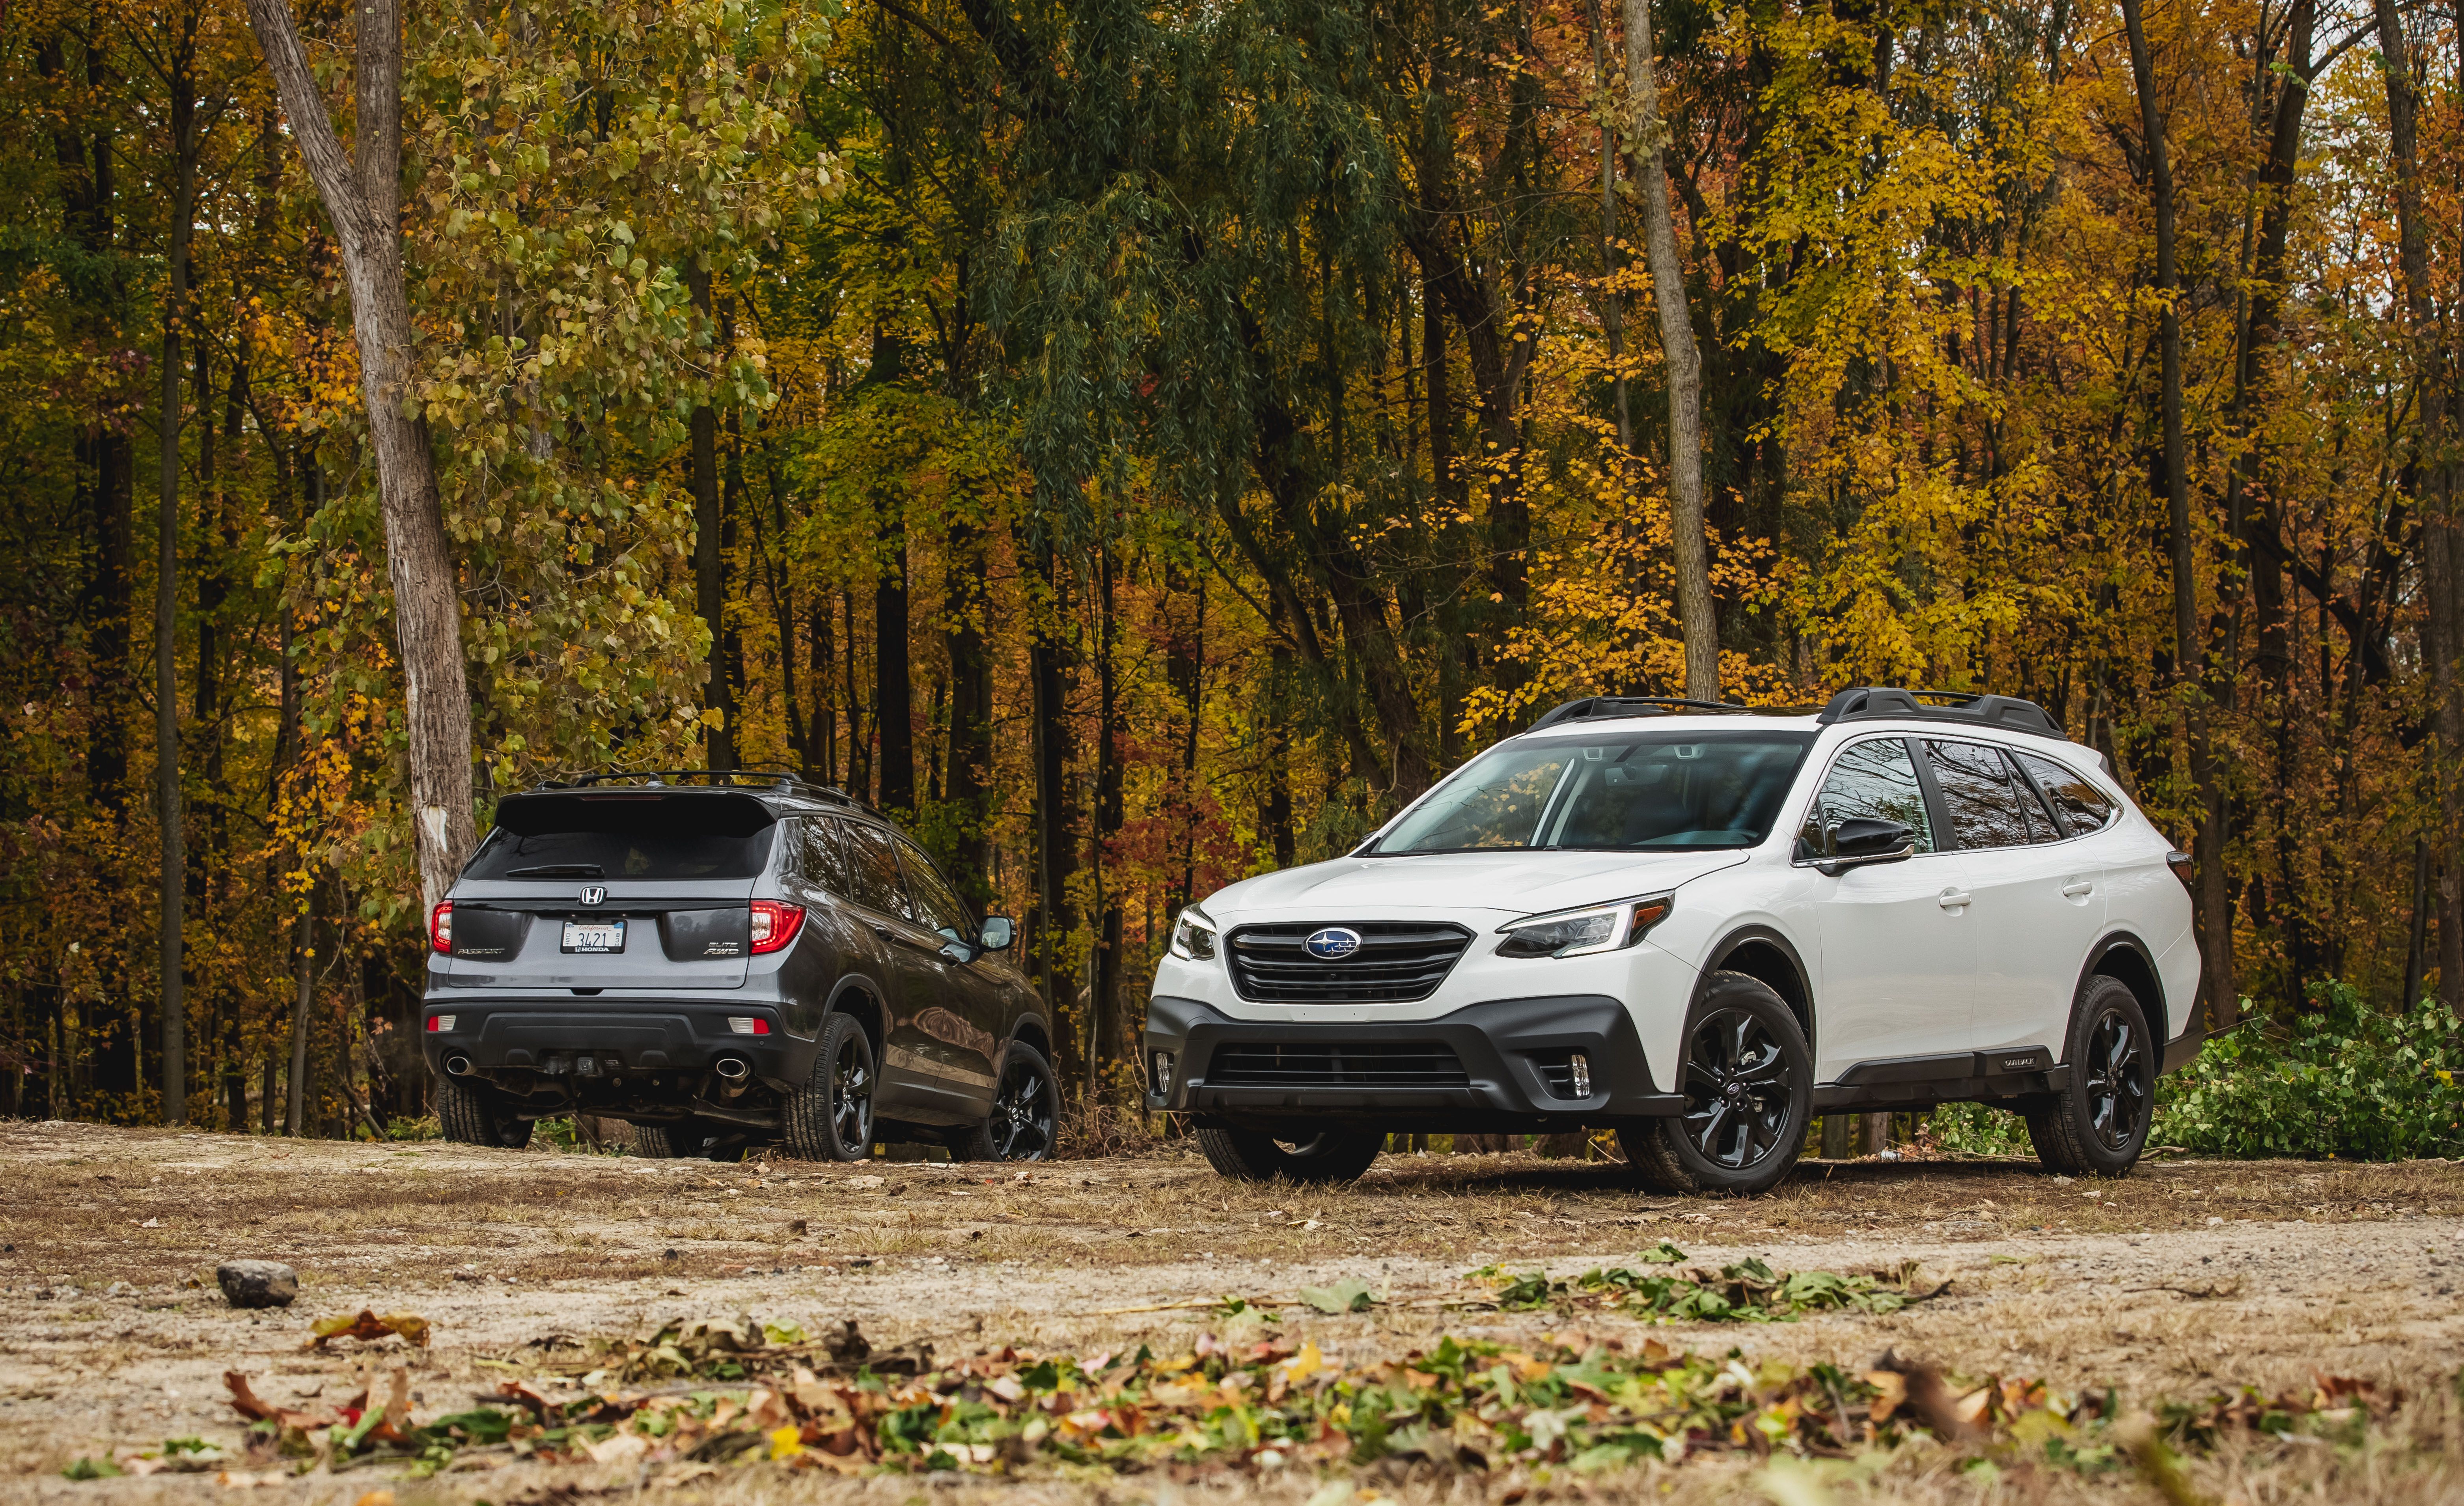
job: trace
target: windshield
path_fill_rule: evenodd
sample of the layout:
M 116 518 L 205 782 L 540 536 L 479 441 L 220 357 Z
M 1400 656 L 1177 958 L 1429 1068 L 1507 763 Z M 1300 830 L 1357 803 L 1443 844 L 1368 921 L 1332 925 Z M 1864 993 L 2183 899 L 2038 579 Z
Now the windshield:
M 1373 850 L 1384 853 L 1505 849 L 1649 850 L 1743 848 L 1760 844 L 1772 829 L 1813 733 L 1754 732 L 1683 735 L 1636 733 L 1584 741 L 1517 742 L 1499 746 L 1467 766 L 1397 824 Z

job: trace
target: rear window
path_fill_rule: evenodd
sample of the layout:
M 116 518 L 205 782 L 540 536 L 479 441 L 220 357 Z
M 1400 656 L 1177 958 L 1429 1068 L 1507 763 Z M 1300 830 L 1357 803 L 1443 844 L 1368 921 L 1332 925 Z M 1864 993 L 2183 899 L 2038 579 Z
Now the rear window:
M 473 857 L 465 874 L 473 879 L 530 880 L 624 879 L 655 881 L 749 879 L 759 875 L 767 861 L 776 827 L 767 809 L 749 798 L 721 794 L 659 794 L 609 791 L 511 797 L 499 806 L 497 826 Z

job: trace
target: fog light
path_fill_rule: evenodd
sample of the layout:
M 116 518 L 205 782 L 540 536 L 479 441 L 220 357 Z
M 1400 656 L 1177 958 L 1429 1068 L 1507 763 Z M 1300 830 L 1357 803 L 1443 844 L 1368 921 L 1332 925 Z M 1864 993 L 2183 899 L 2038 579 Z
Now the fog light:
M 436 1014 L 429 1017 L 427 1028 L 429 1031 L 451 1031 L 455 1028 L 456 1016 L 451 1014 Z
M 1175 1053 L 1167 1052 L 1153 1052 L 1154 1067 L 1153 1074 L 1156 1094 L 1168 1096 L 1172 1088 L 1175 1064 Z
M 728 1025 L 733 1032 L 739 1035 L 764 1036 L 770 1033 L 769 1022 L 765 1018 L 754 1017 L 728 1017 Z
M 1592 1083 L 1591 1073 L 1587 1057 L 1584 1053 L 1576 1052 L 1570 1056 L 1571 1080 L 1573 1096 L 1579 1097 L 1589 1097 L 1592 1093 Z

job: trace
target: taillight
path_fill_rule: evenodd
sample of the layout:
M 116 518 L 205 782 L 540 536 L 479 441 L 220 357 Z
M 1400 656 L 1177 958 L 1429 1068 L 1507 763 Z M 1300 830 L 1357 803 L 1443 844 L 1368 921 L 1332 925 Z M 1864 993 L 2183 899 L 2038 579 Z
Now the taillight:
M 751 952 L 757 955 L 777 951 L 788 945 L 800 931 L 804 914 L 803 906 L 765 900 L 753 900 L 751 904 Z
M 729 1017 L 727 1022 L 733 1033 L 740 1035 L 765 1036 L 771 1033 L 770 1022 L 764 1017 Z
M 452 900 L 440 901 L 432 910 L 430 921 L 431 949 L 437 953 L 450 955 L 452 949 L 451 923 Z
M 453 1030 L 456 1024 L 457 1016 L 451 1014 L 435 1014 L 428 1017 L 427 1030 L 431 1032 L 449 1032 Z

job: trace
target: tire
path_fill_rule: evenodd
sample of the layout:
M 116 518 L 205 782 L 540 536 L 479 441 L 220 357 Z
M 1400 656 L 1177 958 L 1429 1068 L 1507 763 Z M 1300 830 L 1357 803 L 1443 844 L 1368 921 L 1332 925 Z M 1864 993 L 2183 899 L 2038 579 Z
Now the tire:
M 702 1119 L 692 1118 L 659 1124 L 635 1126 L 636 1153 L 648 1159 L 706 1159 L 714 1162 L 734 1163 L 744 1159 L 748 1142 L 742 1130 Z
M 2024 1112 L 2032 1142 L 2046 1169 L 2066 1175 L 2118 1177 L 2128 1174 L 2142 1154 L 2152 1118 L 2155 1079 L 2154 1041 L 2141 1005 L 2129 988 L 2116 978 L 2091 976 L 2075 1005 L 2062 1060 L 2070 1065 L 2070 1080 L 2062 1090 L 2033 1099 Z
M 982 1162 L 1039 1162 L 1051 1160 L 1057 1152 L 1060 1123 L 1060 1096 L 1051 1069 L 1042 1053 L 1024 1041 L 1014 1041 L 1004 1052 L 999 1089 L 990 1115 L 964 1134 L 950 1137 L 954 1160 Z
M 684 1159 L 697 1154 L 702 1136 L 692 1120 L 669 1122 L 634 1124 L 634 1154 L 647 1159 Z
M 808 1080 L 786 1099 L 782 1141 L 788 1154 L 803 1160 L 845 1163 L 865 1161 L 870 1158 L 874 1130 L 873 1096 L 878 1075 L 873 1047 L 861 1023 L 851 1015 L 834 1011 L 825 1018 Z
M 1196 1139 L 1209 1163 L 1219 1174 L 1233 1181 L 1265 1182 L 1280 1177 L 1294 1184 L 1322 1184 L 1353 1181 L 1362 1175 L 1381 1152 L 1387 1136 L 1381 1131 L 1326 1131 L 1305 1141 L 1280 1140 L 1270 1132 L 1210 1128 L 1199 1128 Z
M 534 1122 L 501 1112 L 493 1089 L 483 1082 L 445 1075 L 436 1081 L 436 1107 L 444 1138 L 450 1142 L 504 1149 L 523 1149 L 530 1143 Z
M 1619 1130 L 1638 1179 L 1654 1193 L 1714 1192 L 1758 1194 L 1780 1183 L 1797 1161 L 1811 1118 L 1814 1062 L 1801 1027 L 1784 1001 L 1765 984 L 1745 974 L 1712 973 L 1688 1017 L 1676 1086 L 1686 1101 L 1683 1114 Z

